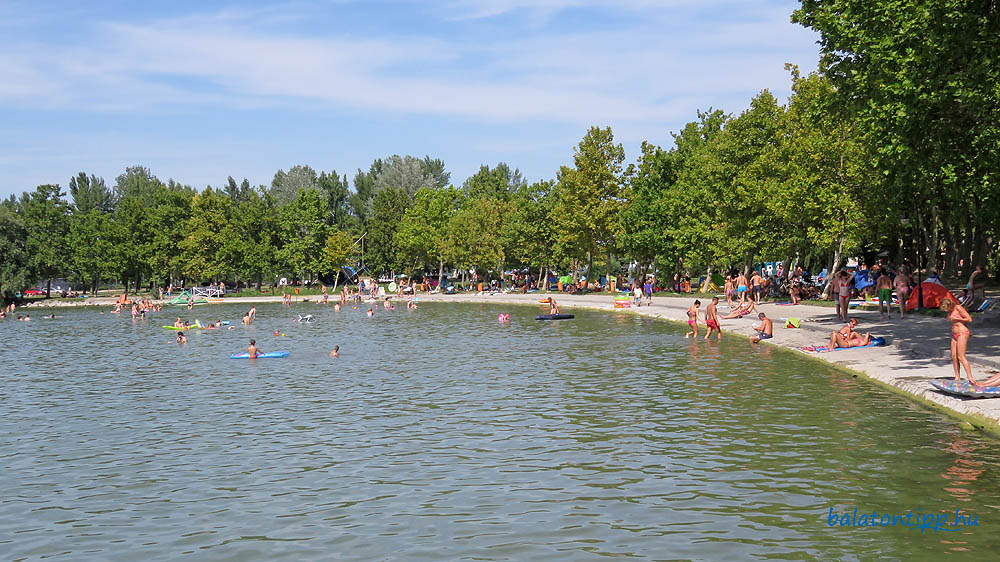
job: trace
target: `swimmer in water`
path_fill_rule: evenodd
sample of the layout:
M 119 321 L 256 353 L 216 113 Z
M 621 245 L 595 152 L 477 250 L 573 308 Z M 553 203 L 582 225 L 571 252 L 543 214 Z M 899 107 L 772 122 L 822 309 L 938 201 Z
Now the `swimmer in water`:
M 549 300 L 549 304 L 550 314 L 554 315 L 556 314 L 560 314 L 558 305 L 557 304 L 555 300 L 555 299 L 550 297 Z
M 335 311 L 340 311 L 341 309 L 341 304 L 339 303 L 335 303 L 334 308 Z
M 247 351 L 249 358 L 254 359 L 263 353 L 256 345 L 255 339 L 251 339 L 250 344 Z
M 179 328 L 183 328 L 184 324 L 180 317 L 177 317 L 173 325 L 174 327 Z
M 25 315 L 24 317 L 24 321 L 30 321 L 30 315 Z
M 332 357 L 339 357 L 339 346 L 334 346 L 333 350 L 328 354 Z
M 176 339 L 176 343 L 181 344 L 186 344 L 187 342 L 187 338 L 184 333 L 183 331 L 179 331 Z
M 372 308 L 369 308 L 366 314 L 367 314 L 368 317 L 372 317 L 374 316 L 374 312 Z

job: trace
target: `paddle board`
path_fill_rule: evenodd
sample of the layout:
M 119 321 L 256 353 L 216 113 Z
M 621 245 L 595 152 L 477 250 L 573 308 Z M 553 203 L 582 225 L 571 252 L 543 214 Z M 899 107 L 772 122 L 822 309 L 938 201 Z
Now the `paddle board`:
M 257 355 L 257 359 L 270 358 L 278 358 L 287 357 L 290 353 L 286 351 L 275 351 Z M 250 359 L 249 353 L 245 352 L 243 353 L 235 354 L 231 354 L 229 358 L 238 359 Z
M 941 391 L 952 395 L 976 398 L 993 398 L 1000 397 L 1000 386 L 976 386 L 965 380 L 959 381 L 952 379 L 938 379 L 929 381 L 933 386 Z
M 537 320 L 554 320 L 573 319 L 575 315 L 569 314 L 548 314 L 544 315 L 538 315 L 534 318 Z

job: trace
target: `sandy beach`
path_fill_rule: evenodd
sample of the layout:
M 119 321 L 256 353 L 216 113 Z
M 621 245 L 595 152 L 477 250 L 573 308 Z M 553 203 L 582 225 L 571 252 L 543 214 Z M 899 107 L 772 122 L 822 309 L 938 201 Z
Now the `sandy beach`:
M 886 338 L 886 346 L 825 353 L 802 352 L 799 347 L 825 345 L 831 332 L 841 327 L 833 308 L 803 304 L 788 307 L 766 302 L 759 307 L 774 323 L 774 337 L 763 344 L 779 346 L 851 371 L 922 403 L 953 415 L 978 428 L 1000 436 L 1000 399 L 957 398 L 937 391 L 929 382 L 934 379 L 954 377 L 949 350 L 951 332 L 945 319 L 911 313 L 900 321 L 897 313 L 881 322 L 877 310 L 854 310 L 851 315 L 859 319 L 859 331 Z M 560 308 L 569 313 L 574 308 L 598 309 L 617 314 L 640 314 L 686 325 L 686 310 L 694 300 L 690 297 L 654 296 L 652 306 L 615 310 L 608 294 L 558 295 Z M 974 317 L 968 355 L 977 379 L 982 380 L 1000 368 L 1000 316 L 994 312 Z M 464 293 L 455 295 L 421 294 L 418 299 L 425 302 L 473 302 L 540 306 L 538 302 L 545 294 Z M 36 302 L 23 309 L 81 306 L 113 306 L 115 297 L 99 297 L 72 301 L 56 300 Z M 723 338 L 735 334 L 748 339 L 754 334 L 753 325 L 758 323 L 756 315 L 740 319 L 722 320 Z M 214 302 L 230 304 L 281 302 L 281 296 L 229 297 Z M 800 328 L 785 328 L 785 318 L 794 317 L 802 320 Z M 297 304 L 314 304 L 318 296 L 301 296 L 294 299 Z M 728 309 L 723 301 L 719 309 L 724 314 Z M 706 326 L 700 324 L 702 335 Z M 703 301 L 701 311 L 708 304 Z

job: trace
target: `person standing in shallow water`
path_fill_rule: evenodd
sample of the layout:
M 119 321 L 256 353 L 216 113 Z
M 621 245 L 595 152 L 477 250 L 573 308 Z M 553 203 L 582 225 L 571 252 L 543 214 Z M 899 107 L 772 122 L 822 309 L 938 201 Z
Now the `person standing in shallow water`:
M 719 299 L 717 296 L 713 297 L 712 302 L 706 307 L 705 316 L 707 331 L 705 338 L 705 341 L 709 339 L 713 331 L 717 332 L 717 339 L 721 341 L 721 329 L 717 309 Z
M 693 305 L 687 309 L 688 323 L 692 330 L 685 334 L 685 338 L 691 337 L 698 338 L 698 317 L 700 304 L 700 300 L 695 300 Z

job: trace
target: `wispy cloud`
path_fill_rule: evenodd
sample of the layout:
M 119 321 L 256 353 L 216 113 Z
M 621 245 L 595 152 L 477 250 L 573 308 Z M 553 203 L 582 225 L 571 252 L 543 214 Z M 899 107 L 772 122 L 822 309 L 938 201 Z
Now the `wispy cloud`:
M 675 118 L 684 107 L 676 101 L 702 93 L 714 94 L 747 89 L 763 75 L 774 75 L 783 62 L 750 50 L 750 45 L 773 44 L 793 30 L 779 18 L 748 22 L 714 23 L 704 29 L 667 28 L 638 24 L 628 29 L 565 33 L 486 43 L 452 41 L 431 36 L 359 37 L 343 34 L 324 37 L 291 36 L 253 25 L 261 14 L 228 11 L 200 16 L 189 16 L 146 24 L 109 22 L 98 24 L 93 44 L 56 47 L 37 45 L 0 60 L 0 68 L 18 79 L 0 85 L 0 101 L 56 107 L 85 107 L 99 112 L 185 104 L 225 104 L 243 106 L 289 103 L 297 99 L 367 110 L 450 115 L 485 121 L 547 120 L 572 123 L 619 120 L 656 122 Z M 517 0 L 513 2 L 476 2 L 483 14 L 516 8 L 563 9 L 590 2 L 583 0 Z M 632 0 L 632 8 L 679 4 L 682 0 Z M 483 66 L 503 72 L 481 72 Z

